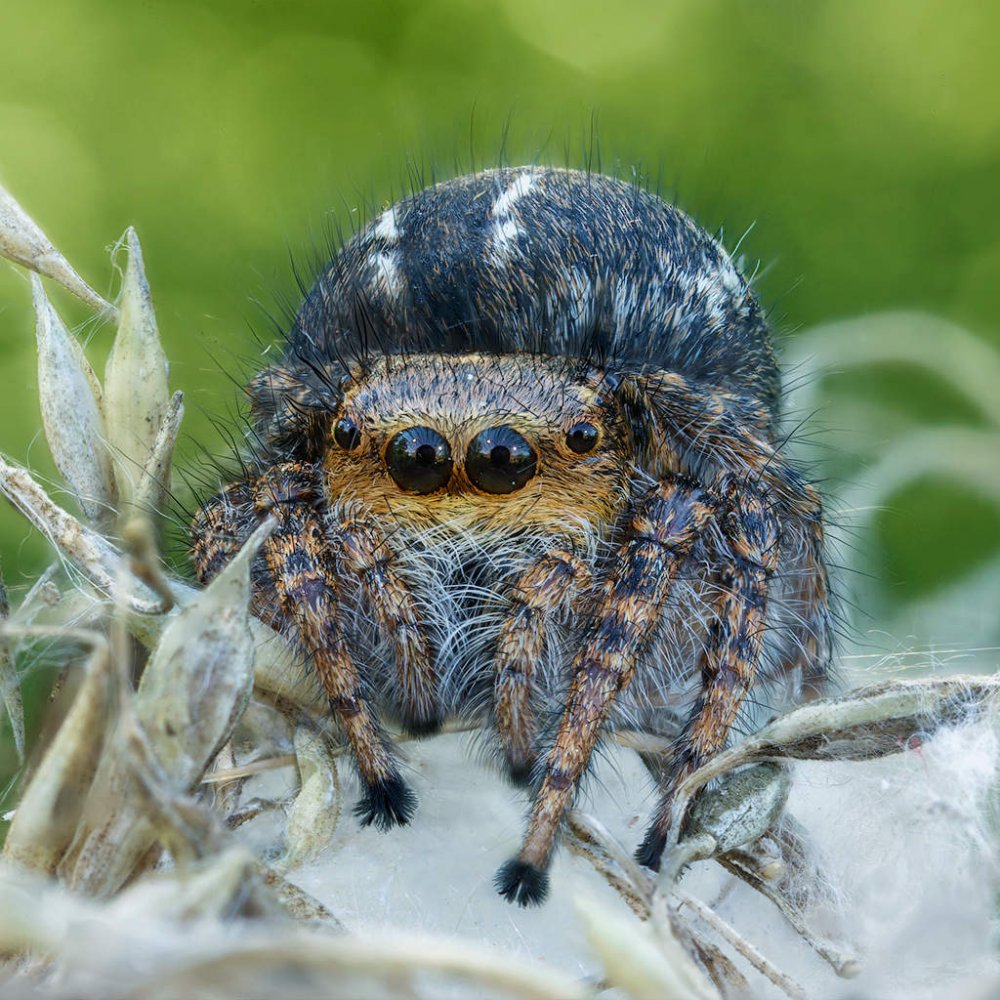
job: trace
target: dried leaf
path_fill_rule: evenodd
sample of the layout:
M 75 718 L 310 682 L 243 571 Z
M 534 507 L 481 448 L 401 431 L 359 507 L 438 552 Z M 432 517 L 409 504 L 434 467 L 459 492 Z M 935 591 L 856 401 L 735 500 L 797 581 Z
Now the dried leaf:
M 140 245 L 134 230 L 129 228 L 125 237 L 129 252 L 122 293 L 118 331 L 108 359 L 105 376 L 104 410 L 109 441 L 117 455 L 116 471 L 120 498 L 126 502 L 134 496 L 136 483 L 148 462 L 169 405 L 168 362 L 160 342 L 149 286 L 145 275 Z
M 96 311 L 114 316 L 117 311 L 85 282 L 56 249 L 33 220 L 4 188 L 0 186 L 0 255 L 57 282 Z
M 32 276 L 33 301 L 36 314 L 36 334 L 38 353 L 38 379 L 43 425 L 52 458 L 88 520 L 95 522 L 108 522 L 115 508 L 116 494 L 111 460 L 105 442 L 105 427 L 100 405 L 99 384 L 93 371 L 75 340 L 69 333 L 45 295 L 40 278 Z

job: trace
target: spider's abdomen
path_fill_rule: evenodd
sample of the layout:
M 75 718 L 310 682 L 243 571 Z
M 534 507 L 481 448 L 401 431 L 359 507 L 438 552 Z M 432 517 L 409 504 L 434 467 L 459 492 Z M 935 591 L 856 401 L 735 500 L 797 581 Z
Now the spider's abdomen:
M 761 400 L 774 413 L 778 399 L 778 374 L 766 323 L 753 294 L 720 244 L 673 206 L 624 182 L 574 171 L 527 167 L 484 172 L 432 187 L 388 209 L 342 248 L 307 297 L 289 337 L 289 353 L 315 361 L 348 363 L 371 353 L 529 352 L 575 358 L 620 370 L 663 369 Z

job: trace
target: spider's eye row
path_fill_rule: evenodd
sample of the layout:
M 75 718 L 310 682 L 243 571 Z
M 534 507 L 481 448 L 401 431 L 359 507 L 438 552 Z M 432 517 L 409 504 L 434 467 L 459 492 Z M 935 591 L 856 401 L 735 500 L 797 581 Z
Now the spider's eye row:
M 351 451 L 358 447 L 361 438 L 359 429 L 354 421 L 349 418 L 345 417 L 338 420 L 335 424 L 333 434 L 335 442 L 342 448 L 347 451 Z
M 391 476 L 402 489 L 419 494 L 431 493 L 446 485 L 451 476 L 452 468 L 451 450 L 447 441 L 436 431 L 430 428 L 418 426 L 398 432 L 389 443 L 386 452 L 386 465 Z
M 586 421 L 576 423 L 570 427 L 566 434 L 566 445 L 574 452 L 578 454 L 585 454 L 593 450 L 597 443 L 599 434 L 597 427 Z
M 495 494 L 508 494 L 522 488 L 535 473 L 537 468 L 536 454 L 524 437 L 508 425 L 481 431 L 470 443 L 466 457 L 465 468 L 470 481 L 481 490 Z

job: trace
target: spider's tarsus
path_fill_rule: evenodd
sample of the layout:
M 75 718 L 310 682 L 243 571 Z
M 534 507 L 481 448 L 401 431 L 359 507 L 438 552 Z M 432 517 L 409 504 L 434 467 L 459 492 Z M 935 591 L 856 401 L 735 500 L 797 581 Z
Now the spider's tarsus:
M 547 896 L 549 887 L 549 876 L 545 871 L 532 864 L 514 858 L 502 865 L 495 876 L 494 884 L 498 892 L 509 902 L 516 903 L 522 907 L 541 904 Z
M 437 734 L 440 730 L 442 723 L 442 719 L 440 715 L 435 714 L 423 717 L 417 716 L 405 718 L 401 721 L 402 729 L 408 736 L 419 739 Z
M 355 807 L 355 813 L 358 817 L 362 826 L 374 825 L 380 830 L 385 831 L 397 825 L 403 826 L 409 823 L 416 808 L 417 800 L 411 789 L 398 777 L 392 777 L 367 786 L 361 799 Z
M 533 786 L 533 775 L 534 771 L 533 764 L 529 762 L 508 762 L 507 774 L 512 784 L 521 788 L 529 788 Z
M 647 832 L 643 840 L 634 853 L 635 860 L 641 865 L 657 873 L 660 869 L 662 857 L 666 844 L 666 839 L 664 835 L 660 834 L 654 825 Z

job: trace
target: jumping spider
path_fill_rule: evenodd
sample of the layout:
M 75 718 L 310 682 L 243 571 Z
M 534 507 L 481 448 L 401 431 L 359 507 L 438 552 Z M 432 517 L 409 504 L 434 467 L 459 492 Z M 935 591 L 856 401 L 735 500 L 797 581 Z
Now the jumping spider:
M 660 799 L 636 858 L 655 870 L 663 852 L 673 792 L 683 777 L 722 748 L 746 698 L 760 679 L 793 676 L 816 688 L 827 675 L 830 635 L 820 498 L 783 456 L 778 443 L 779 374 L 764 314 L 723 247 L 674 207 L 628 183 L 574 171 L 530 167 L 489 171 L 434 186 L 389 208 L 342 247 L 307 296 L 289 332 L 283 361 L 255 378 L 249 388 L 255 441 L 243 475 L 200 508 L 193 527 L 193 559 L 202 582 L 212 578 L 268 513 L 278 521 L 257 562 L 254 608 L 307 653 L 352 752 L 363 787 L 360 821 L 384 828 L 409 822 L 415 804 L 378 713 L 393 713 L 410 733 L 427 734 L 452 715 L 471 715 L 491 731 L 511 776 L 533 790 L 533 808 L 520 851 L 496 875 L 500 894 L 523 905 L 543 900 L 556 836 L 602 734 L 624 725 L 671 736 L 676 751 L 660 771 Z

